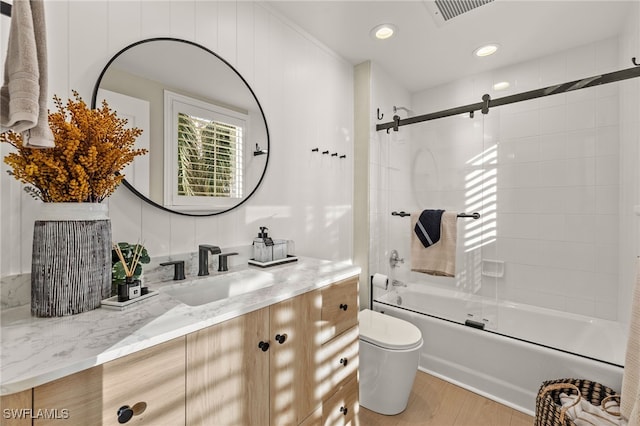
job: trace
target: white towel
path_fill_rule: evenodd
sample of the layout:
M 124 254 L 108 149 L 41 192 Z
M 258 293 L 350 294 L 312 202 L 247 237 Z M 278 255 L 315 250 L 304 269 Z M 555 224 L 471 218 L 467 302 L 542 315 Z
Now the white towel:
M 639 260 L 635 287 L 632 300 L 630 328 L 626 351 L 626 355 L 621 394 L 621 413 L 623 417 L 627 419 L 629 426 L 640 426 L 640 258 Z
M 568 395 L 561 392 L 560 398 L 563 408 L 567 408 L 566 415 L 570 417 L 577 426 L 622 426 L 627 424 L 618 416 L 609 413 L 619 411 L 616 403 L 611 402 L 607 407 L 608 412 L 599 407 L 592 404 L 586 400 L 581 398 L 577 401 L 579 395 Z
M 47 61 L 44 7 L 42 0 L 14 0 L 13 5 L 7 52 L 5 63 L 4 83 L 0 91 L 0 127 L 2 131 L 11 130 L 22 134 L 25 146 L 37 148 L 55 147 L 53 135 L 48 125 L 47 94 Z
M 434 244 L 425 248 L 414 232 L 414 228 L 419 218 L 421 212 L 411 213 L 411 270 L 434 275 L 453 277 L 455 276 L 456 262 L 457 218 L 457 213 L 445 211 L 442 216 L 441 223 L 440 240 Z

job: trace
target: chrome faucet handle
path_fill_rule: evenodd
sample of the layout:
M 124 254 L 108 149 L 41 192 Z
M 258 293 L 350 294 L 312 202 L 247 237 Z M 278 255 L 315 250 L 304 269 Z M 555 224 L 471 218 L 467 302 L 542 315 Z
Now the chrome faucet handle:
M 397 250 L 393 249 L 390 254 L 389 263 L 392 268 L 396 267 L 398 263 L 404 263 L 404 258 L 400 258 L 398 253 Z
M 210 252 L 213 254 L 221 254 L 221 249 L 217 246 L 204 244 L 198 245 L 198 261 L 199 269 L 198 276 L 204 276 L 209 275 L 208 264 L 208 253 Z

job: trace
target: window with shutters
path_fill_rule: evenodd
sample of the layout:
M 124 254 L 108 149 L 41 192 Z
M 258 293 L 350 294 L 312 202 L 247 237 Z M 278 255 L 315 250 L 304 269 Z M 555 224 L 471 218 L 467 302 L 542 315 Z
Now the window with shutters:
M 171 175 L 166 177 L 165 194 L 165 205 L 173 207 L 183 207 L 183 210 L 197 210 L 226 207 L 235 204 L 238 198 L 243 198 L 243 143 L 248 116 L 240 112 L 170 92 L 165 90 L 165 122 L 173 123 L 166 131 L 170 137 L 165 137 L 165 165 L 172 163 L 164 170 L 171 170 Z

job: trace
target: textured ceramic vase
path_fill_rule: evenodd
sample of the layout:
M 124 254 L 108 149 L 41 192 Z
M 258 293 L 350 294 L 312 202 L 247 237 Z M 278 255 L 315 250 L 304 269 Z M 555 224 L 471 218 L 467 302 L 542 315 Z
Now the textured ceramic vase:
M 108 298 L 111 292 L 111 223 L 108 217 L 108 205 L 99 203 L 43 203 L 41 212 L 34 226 L 31 283 L 31 314 L 40 317 L 52 317 L 76 314 L 98 308 L 102 300 Z

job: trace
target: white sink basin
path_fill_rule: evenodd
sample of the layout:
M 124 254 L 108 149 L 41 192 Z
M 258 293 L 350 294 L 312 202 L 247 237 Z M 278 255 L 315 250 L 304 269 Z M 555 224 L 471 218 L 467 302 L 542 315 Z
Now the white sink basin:
M 195 280 L 167 288 L 162 291 L 172 297 L 190 306 L 197 306 L 221 300 L 240 295 L 271 286 L 273 283 L 271 274 L 270 273 L 250 269 L 217 276 L 212 276 Z

